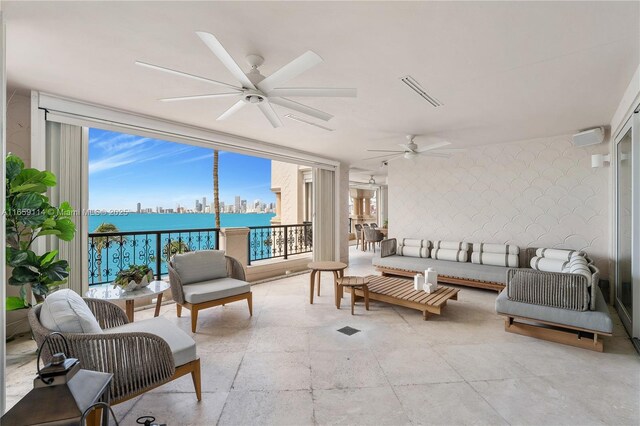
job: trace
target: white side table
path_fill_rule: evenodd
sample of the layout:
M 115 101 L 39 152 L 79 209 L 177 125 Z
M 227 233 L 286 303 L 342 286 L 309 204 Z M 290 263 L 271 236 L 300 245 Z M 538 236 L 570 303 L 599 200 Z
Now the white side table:
M 85 294 L 85 297 L 106 300 L 125 300 L 126 308 L 126 314 L 130 322 L 134 322 L 134 299 L 147 298 L 157 295 L 157 299 L 154 317 L 159 315 L 161 304 L 164 292 L 170 288 L 169 283 L 164 281 L 152 281 L 148 286 L 138 290 L 125 292 L 119 287 L 114 288 L 113 283 L 101 284 L 102 285 L 91 286 Z

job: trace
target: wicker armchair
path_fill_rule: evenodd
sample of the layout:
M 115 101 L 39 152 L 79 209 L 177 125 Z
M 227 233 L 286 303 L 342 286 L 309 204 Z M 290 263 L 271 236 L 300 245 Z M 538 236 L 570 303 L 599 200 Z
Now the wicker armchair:
M 363 228 L 361 224 L 355 224 L 356 247 L 357 248 L 362 244 L 364 239 L 362 229 L 363 231 Z
M 385 238 L 383 234 L 378 229 L 366 227 L 364 230 L 364 241 L 368 249 L 369 244 L 373 245 L 373 249 L 375 254 L 375 244 L 381 242 Z
M 70 352 L 66 355 L 79 359 L 81 366 L 85 369 L 113 374 L 110 390 L 110 399 L 112 404 L 117 404 L 140 395 L 165 383 L 187 374 L 192 374 L 197 399 L 201 401 L 200 380 L 200 362 L 199 358 L 176 367 L 170 344 L 159 336 L 148 332 L 134 332 L 94 333 L 63 333 L 68 343 Z M 113 303 L 103 300 L 84 298 L 87 304 L 103 330 L 124 326 L 130 323 L 123 310 Z M 52 331 L 44 327 L 40 321 L 41 304 L 29 311 L 29 321 L 34 338 L 38 347 Z M 45 362 L 49 361 L 52 353 L 66 351 L 63 339 L 50 339 L 47 347 L 43 347 L 42 357 Z
M 241 263 L 235 258 L 228 256 L 224 256 L 226 260 L 226 278 L 231 278 L 237 281 L 236 289 L 231 291 L 229 296 L 219 297 L 216 290 L 218 279 L 214 279 L 201 283 L 183 283 L 183 280 L 178 272 L 175 264 L 176 260 L 176 255 L 169 261 L 169 275 L 172 295 L 177 307 L 177 316 L 181 317 L 183 307 L 191 310 L 191 319 L 192 333 L 196 332 L 198 314 L 199 310 L 221 305 L 241 300 L 247 300 L 250 315 L 252 315 L 252 295 L 249 284 L 247 283 L 244 269 Z M 191 300 L 191 290 L 198 286 L 203 286 L 202 294 L 199 294 L 198 301 Z M 198 253 L 202 254 L 204 251 L 181 254 L 181 256 L 189 256 Z M 225 289 L 219 293 L 223 294 L 230 289 Z M 185 285 L 187 288 L 187 294 L 185 294 Z M 206 300 L 200 300 L 204 295 Z M 211 250 L 212 253 L 217 250 Z

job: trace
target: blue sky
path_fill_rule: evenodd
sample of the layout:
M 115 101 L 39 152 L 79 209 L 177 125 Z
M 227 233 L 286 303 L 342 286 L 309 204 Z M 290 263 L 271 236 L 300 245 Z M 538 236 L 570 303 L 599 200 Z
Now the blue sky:
M 177 204 L 194 209 L 195 200 L 206 196 L 208 205 L 213 201 L 212 171 L 213 167 L 213 149 L 199 147 L 91 128 L 89 132 L 89 209 L 126 209 L 135 210 L 137 201 L 144 207 L 156 207 L 175 208 Z M 220 200 L 226 204 L 233 203 L 236 194 L 251 202 L 258 199 L 268 203 L 275 202 L 275 195 L 270 191 L 271 175 L 271 160 L 226 152 L 220 152 L 219 163 L 219 181 Z

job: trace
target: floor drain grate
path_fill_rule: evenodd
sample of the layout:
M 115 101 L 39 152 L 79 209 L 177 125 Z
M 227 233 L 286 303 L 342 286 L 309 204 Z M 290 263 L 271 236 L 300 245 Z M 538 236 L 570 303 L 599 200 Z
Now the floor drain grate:
M 360 332 L 360 330 L 347 326 L 337 330 L 337 331 L 342 333 L 348 336 L 350 336 L 359 332 Z

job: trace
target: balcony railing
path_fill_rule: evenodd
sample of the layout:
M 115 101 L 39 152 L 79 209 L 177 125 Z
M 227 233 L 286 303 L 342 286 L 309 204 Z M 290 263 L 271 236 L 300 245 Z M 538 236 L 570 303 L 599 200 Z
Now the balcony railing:
M 120 271 L 132 265 L 146 265 L 153 269 L 156 279 L 168 274 L 168 261 L 173 254 L 192 251 L 218 249 L 220 245 L 220 228 L 161 230 L 101 233 L 88 233 L 88 273 L 89 285 L 94 285 L 112 282 Z M 312 252 L 312 228 L 310 222 L 305 224 L 250 227 L 247 244 L 249 264 L 254 261 L 280 257 L 287 259 L 289 255 Z
M 88 256 L 88 270 L 89 285 L 100 284 L 113 281 L 120 270 L 127 268 L 131 265 L 146 265 L 153 269 L 157 280 L 168 273 L 168 260 L 173 254 L 200 250 L 217 249 L 219 245 L 219 228 L 208 228 L 206 229 L 191 229 L 152 231 L 142 231 L 99 233 L 89 233 Z
M 289 255 L 307 253 L 312 251 L 312 225 L 309 221 L 303 224 L 251 227 L 248 236 L 248 253 L 249 265 L 253 261 L 274 258 L 281 258 L 288 259 Z

